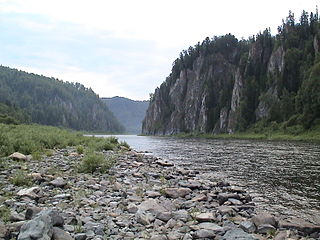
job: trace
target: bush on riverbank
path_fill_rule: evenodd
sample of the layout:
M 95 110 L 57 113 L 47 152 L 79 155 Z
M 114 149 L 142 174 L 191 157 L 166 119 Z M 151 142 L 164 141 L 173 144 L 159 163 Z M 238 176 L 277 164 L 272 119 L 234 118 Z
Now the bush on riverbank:
M 78 167 L 78 171 L 84 173 L 92 173 L 96 171 L 98 171 L 101 173 L 105 173 L 114 165 L 116 160 L 114 156 L 105 157 L 102 153 L 98 153 L 91 150 L 89 150 L 82 159 L 82 161 Z
M 12 125 L 0 124 L 0 157 L 4 157 L 16 152 L 20 152 L 24 154 L 32 154 L 36 156 L 40 153 L 43 154 L 47 149 L 64 148 L 68 146 L 83 146 L 84 149 L 92 149 L 93 151 L 112 150 L 119 149 L 121 145 L 115 137 L 107 138 L 89 137 L 85 136 L 81 133 L 55 127 L 38 125 Z
M 261 121 L 249 129 L 243 132 L 237 132 L 233 134 L 214 134 L 192 133 L 181 133 L 174 136 L 183 138 L 186 137 L 195 137 L 213 139 L 239 139 L 262 140 L 269 140 L 292 141 L 302 141 L 315 142 L 320 143 L 320 124 L 308 130 L 306 130 L 300 125 L 287 126 L 286 124 L 282 124 L 274 123 L 270 125 L 264 125 Z

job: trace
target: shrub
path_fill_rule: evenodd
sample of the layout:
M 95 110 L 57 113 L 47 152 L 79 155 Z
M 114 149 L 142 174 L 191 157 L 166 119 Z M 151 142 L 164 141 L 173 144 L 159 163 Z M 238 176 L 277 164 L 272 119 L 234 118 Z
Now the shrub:
M 91 151 L 87 153 L 86 154 L 83 158 L 81 163 L 79 166 L 79 172 L 88 173 L 92 173 L 96 171 L 98 171 L 102 173 L 105 173 L 113 166 L 115 162 L 115 158 L 114 157 L 110 157 L 106 158 L 105 157 L 102 153 L 98 153 Z
M 83 154 L 84 152 L 84 147 L 82 145 L 78 145 L 76 148 L 77 153 L 79 154 Z
M 12 184 L 14 184 L 16 186 L 28 186 L 32 185 L 32 183 L 31 179 L 27 174 L 25 171 L 19 170 L 12 176 L 12 178 L 10 180 Z

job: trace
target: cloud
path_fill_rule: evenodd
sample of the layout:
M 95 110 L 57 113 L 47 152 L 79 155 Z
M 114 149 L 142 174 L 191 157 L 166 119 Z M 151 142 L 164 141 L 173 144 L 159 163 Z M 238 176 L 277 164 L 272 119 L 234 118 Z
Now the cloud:
M 76 81 L 94 89 L 100 96 L 109 97 L 116 95 L 125 96 L 137 99 L 148 98 L 148 94 L 161 84 L 170 72 L 172 62 L 178 57 L 181 50 L 186 49 L 209 36 L 231 33 L 240 38 L 245 38 L 269 27 L 276 33 L 276 29 L 291 8 L 298 16 L 303 9 L 313 12 L 318 1 L 314 0 L 305 1 L 293 0 L 276 1 L 236 0 L 221 1 L 205 0 L 152 0 L 119 0 L 115 1 L 107 0 L 67 0 L 0 0 L 0 24 L 1 34 L 0 43 L 1 49 L 0 54 L 1 64 L 19 68 L 37 73 L 60 78 L 67 81 Z

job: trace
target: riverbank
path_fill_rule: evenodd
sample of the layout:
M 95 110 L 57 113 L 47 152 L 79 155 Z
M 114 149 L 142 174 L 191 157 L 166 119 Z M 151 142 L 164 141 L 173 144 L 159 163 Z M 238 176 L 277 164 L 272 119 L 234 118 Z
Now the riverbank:
M 21 239 L 29 233 L 38 230 L 31 227 L 42 221 L 46 227 L 42 235 L 53 235 L 53 239 L 154 239 L 224 239 L 228 240 L 240 238 L 247 239 L 302 239 L 302 236 L 315 239 L 319 237 L 320 227 L 307 223 L 302 220 L 278 219 L 274 217 L 272 212 L 266 213 L 259 213 L 246 190 L 232 186 L 223 179 L 219 179 L 208 172 L 195 170 L 191 167 L 183 167 L 177 166 L 173 163 L 131 151 L 119 152 L 103 151 L 105 158 L 116 157 L 116 164 L 105 173 L 94 170 L 92 174 L 78 172 L 78 166 L 86 155 L 77 153 L 76 148 L 71 147 L 64 149 L 57 149 L 53 151 L 51 156 L 45 156 L 40 160 L 27 159 L 23 160 L 7 159 L 2 167 L 0 176 L 1 188 L 0 210 L 2 221 L 0 225 L 0 238 L 10 239 L 15 238 Z M 28 173 L 28 185 L 25 177 L 21 185 L 14 181 L 20 170 Z M 49 211 L 40 211 L 44 209 L 49 209 Z
M 188 138 L 192 137 L 196 138 L 217 139 L 235 139 L 258 140 L 282 141 L 299 141 L 319 143 L 320 145 L 320 127 L 318 127 L 310 130 L 306 131 L 300 129 L 296 131 L 290 130 L 291 131 L 281 130 L 277 130 L 265 129 L 265 131 L 255 131 L 254 129 L 250 129 L 244 132 L 238 132 L 231 134 L 215 134 L 193 133 L 183 133 L 172 135 L 173 137 Z

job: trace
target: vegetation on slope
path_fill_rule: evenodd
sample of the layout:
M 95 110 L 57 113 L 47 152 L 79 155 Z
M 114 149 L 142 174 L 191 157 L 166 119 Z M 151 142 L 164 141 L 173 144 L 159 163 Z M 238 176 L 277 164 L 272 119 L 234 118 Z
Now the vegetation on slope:
M 64 82 L 57 79 L 31 74 L 6 67 L 0 66 L 0 122 L 11 123 L 7 118 L 12 118 L 19 122 L 27 123 L 31 122 L 45 125 L 60 126 L 77 130 L 109 132 L 122 132 L 124 129 L 107 107 L 91 89 L 86 88 L 82 85 L 78 83 L 74 83 Z M 13 124 L 15 121 L 11 119 Z
M 103 100 L 107 105 L 110 110 L 116 117 L 123 126 L 125 126 L 126 132 L 132 134 L 140 134 L 141 132 L 141 128 L 143 119 L 144 119 L 149 102 L 147 101 L 136 101 L 129 99 L 121 97 L 114 97 L 112 98 L 102 98 L 102 102 Z
M 171 73 L 156 92 L 164 103 L 165 109 L 161 109 L 162 119 L 154 125 L 160 129 L 165 129 L 174 111 L 176 111 L 174 103 L 170 95 L 170 89 L 176 82 L 182 71 L 192 71 L 198 58 L 202 58 L 204 62 L 201 72 L 206 80 L 204 89 L 209 93 L 206 104 L 207 111 L 205 116 L 210 120 L 206 132 L 211 133 L 219 120 L 223 109 L 230 109 L 233 89 L 233 83 L 223 79 L 215 80 L 220 85 L 212 85 L 213 81 L 206 74 L 210 69 L 215 67 L 215 56 L 220 56 L 237 69 L 243 77 L 243 87 L 241 91 L 240 105 L 236 112 L 237 116 L 236 132 L 241 132 L 253 128 L 256 123 L 269 126 L 281 124 L 285 128 L 302 126 L 303 131 L 307 131 L 319 125 L 320 111 L 320 24 L 318 11 L 309 13 L 304 11 L 297 22 L 293 13 L 289 11 L 289 15 L 278 28 L 278 34 L 273 37 L 268 29 L 246 40 L 239 40 L 230 34 L 219 37 L 207 38 L 202 42 L 181 52 L 179 58 L 174 61 Z M 282 69 L 275 68 L 271 75 L 269 62 L 271 55 L 277 51 L 282 52 L 284 56 Z M 257 109 L 263 105 L 266 112 L 262 117 L 257 114 Z M 151 94 L 151 102 L 155 101 L 155 96 Z M 280 57 L 273 61 L 281 61 Z M 162 132 L 159 130 L 155 129 L 155 132 Z

